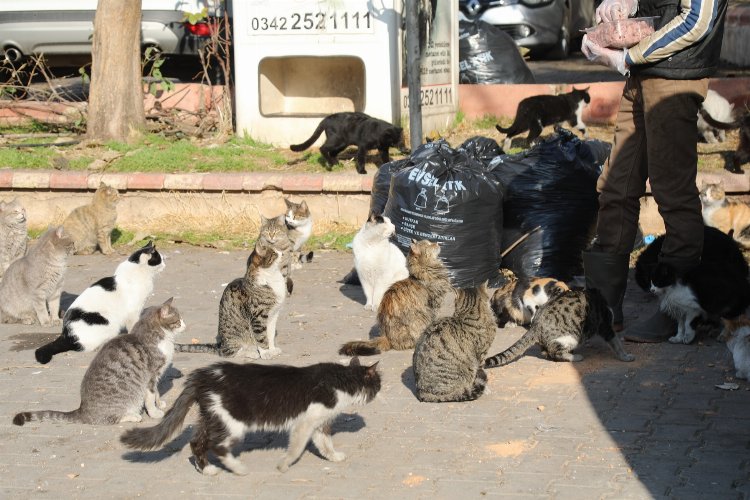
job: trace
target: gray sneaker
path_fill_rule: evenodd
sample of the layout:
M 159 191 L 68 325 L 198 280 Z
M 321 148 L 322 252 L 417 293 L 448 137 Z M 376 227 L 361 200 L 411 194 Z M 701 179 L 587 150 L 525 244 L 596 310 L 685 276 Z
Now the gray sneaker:
M 627 327 L 622 334 L 623 339 L 627 341 L 641 343 L 658 343 L 666 341 L 677 333 L 677 324 L 675 320 L 658 310 L 652 316 L 644 320 L 639 321 Z

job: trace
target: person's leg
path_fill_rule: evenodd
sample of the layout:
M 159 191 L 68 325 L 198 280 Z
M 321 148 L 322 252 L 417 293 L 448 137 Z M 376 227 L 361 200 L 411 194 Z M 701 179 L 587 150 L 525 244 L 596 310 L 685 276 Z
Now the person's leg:
M 659 260 L 673 265 L 680 274 L 699 264 L 702 252 L 704 228 L 698 189 L 696 184 L 697 166 L 697 115 L 708 88 L 708 79 L 696 80 L 669 80 L 658 78 L 642 80 L 646 129 L 648 140 L 648 174 L 652 193 L 665 224 L 665 237 Z
M 603 294 L 613 313 L 613 328 L 617 331 L 621 330 L 623 321 L 622 305 L 627 282 L 630 255 L 637 231 L 640 205 L 639 199 L 645 192 L 646 175 L 645 138 L 643 119 L 643 110 L 638 79 L 631 78 L 627 82 L 622 95 L 617 117 L 613 150 L 609 160 L 598 180 L 599 204 L 596 241 L 590 250 L 583 253 L 583 262 L 587 288 L 596 288 Z

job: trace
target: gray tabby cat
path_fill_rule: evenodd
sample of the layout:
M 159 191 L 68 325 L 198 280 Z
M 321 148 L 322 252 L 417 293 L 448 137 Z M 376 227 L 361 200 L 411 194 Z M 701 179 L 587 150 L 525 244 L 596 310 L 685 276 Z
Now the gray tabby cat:
M 64 274 L 67 268 L 68 257 L 74 251 L 74 242 L 64 231 L 62 226 L 48 229 L 30 249 L 26 255 L 10 264 L 0 284 L 0 313 L 3 323 L 22 323 L 28 325 L 38 323 L 43 326 L 49 326 L 62 324 L 58 316 Z
M 456 290 L 455 309 L 451 317 L 438 319 L 429 326 L 417 342 L 413 356 L 413 368 L 415 377 L 417 398 L 424 402 L 470 401 L 476 399 L 484 393 L 488 377 L 483 369 L 484 359 L 495 337 L 496 330 L 495 317 L 489 303 L 490 298 L 486 282 L 478 288 Z
M 276 325 L 281 308 L 286 297 L 285 282 L 280 270 L 281 254 L 259 240 L 248 259 L 245 277 L 235 279 L 225 288 L 220 301 L 217 341 L 213 344 L 175 344 L 175 351 L 196 353 L 207 352 L 217 353 L 223 356 L 242 356 L 255 359 L 270 359 L 280 354 L 282 350 L 275 346 Z
M 280 267 L 282 274 L 285 278 L 287 290 L 287 294 L 291 295 L 293 288 L 293 283 L 291 279 L 291 271 L 293 243 L 290 238 L 286 224 L 286 216 L 283 214 L 273 218 L 267 219 L 261 215 L 261 225 L 258 240 L 264 244 L 282 253 Z
M 428 325 L 433 322 L 445 296 L 452 288 L 449 278 L 449 274 L 439 257 L 440 248 L 438 244 L 425 240 L 412 242 L 407 260 L 408 277 L 392 284 L 384 294 L 379 307 L 377 319 L 381 335 L 369 341 L 354 341 L 346 343 L 340 348 L 339 353 L 345 355 L 373 355 L 390 349 L 403 350 L 414 348 L 416 341 Z
M 284 200 L 287 207 L 287 211 L 285 215 L 285 220 L 288 232 L 288 236 L 292 244 L 293 258 L 293 264 L 299 266 L 300 263 L 312 261 L 313 255 L 312 251 L 308 252 L 305 256 L 301 255 L 300 250 L 312 234 L 313 219 L 305 200 L 297 204 L 286 198 Z
M 620 361 L 633 361 L 636 357 L 625 352 L 621 341 L 612 328 L 612 314 L 602 294 L 596 288 L 586 290 L 570 290 L 558 295 L 540 309 L 527 332 L 516 342 L 506 350 L 485 360 L 485 368 L 505 365 L 519 358 L 532 344 L 537 343 L 541 346 L 543 355 L 554 361 L 582 361 L 583 355 L 571 353 L 579 344 L 597 334 L 603 337 L 612 348 Z
M 26 211 L 17 199 L 13 199 L 11 202 L 7 203 L 0 201 L 0 278 L 2 277 L 9 266 L 12 262 L 25 255 L 27 248 L 27 244 L 28 240 Z
M 50 410 L 18 413 L 13 420 L 13 424 L 21 426 L 27 421 L 48 420 L 75 422 L 90 424 L 115 424 L 121 422 L 139 422 L 143 419 L 141 413 L 144 406 L 148 415 L 153 418 L 162 418 L 166 404 L 160 400 L 157 386 L 160 379 L 172 362 L 174 335 L 185 331 L 185 324 L 170 298 L 160 306 L 146 308 L 130 333 L 113 338 L 102 346 L 86 371 L 81 384 L 81 403 L 78 409 L 67 412 Z

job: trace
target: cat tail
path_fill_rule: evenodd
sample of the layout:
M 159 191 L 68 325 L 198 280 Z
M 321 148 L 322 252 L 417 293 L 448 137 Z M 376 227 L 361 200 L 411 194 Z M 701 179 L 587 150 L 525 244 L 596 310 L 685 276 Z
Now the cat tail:
M 199 353 L 213 353 L 218 354 L 220 347 L 218 343 L 214 343 L 210 344 L 174 344 L 174 352 Z
M 496 124 L 495 128 L 501 133 L 507 134 L 508 133 L 513 129 L 513 125 L 509 126 L 511 127 L 505 128 L 502 127 L 498 124 Z
M 324 130 L 324 124 L 322 120 L 321 122 L 308 140 L 300 144 L 294 145 L 290 145 L 290 150 L 295 152 L 299 152 L 303 151 L 307 149 L 317 140 Z
M 701 107 L 699 111 L 701 115 L 708 124 L 713 127 L 724 130 L 731 130 L 736 129 L 740 127 L 742 122 L 741 119 L 736 120 L 733 122 L 724 122 L 718 121 L 709 114 L 708 111 Z
M 160 447 L 169 439 L 181 428 L 188 413 L 193 404 L 197 401 L 197 393 L 195 377 L 190 377 L 187 382 L 183 390 L 173 405 L 166 413 L 160 422 L 155 426 L 144 428 L 134 428 L 127 431 L 121 436 L 120 441 L 129 448 L 144 450 L 151 450 Z
M 78 409 L 68 412 L 49 410 L 30 412 L 23 412 L 16 414 L 13 420 L 13 424 L 20 426 L 23 426 L 26 422 L 46 420 L 70 422 L 80 422 L 80 407 Z
M 41 364 L 45 364 L 49 363 L 54 355 L 64 352 L 71 351 L 82 351 L 83 349 L 77 341 L 66 335 L 60 335 L 53 341 L 39 348 L 35 352 L 35 359 Z
M 519 358 L 535 341 L 535 334 L 533 328 L 530 328 L 520 339 L 504 351 L 486 359 L 484 363 L 484 368 L 491 368 L 505 365 Z
M 380 354 L 383 351 L 387 351 L 392 349 L 391 343 L 387 337 L 383 336 L 380 336 L 368 341 L 354 341 L 345 343 L 339 350 L 339 354 L 350 356 L 367 356 Z

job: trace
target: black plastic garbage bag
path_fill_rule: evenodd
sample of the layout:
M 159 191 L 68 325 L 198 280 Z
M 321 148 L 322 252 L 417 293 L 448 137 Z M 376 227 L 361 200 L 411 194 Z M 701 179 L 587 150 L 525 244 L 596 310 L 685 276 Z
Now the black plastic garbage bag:
M 498 28 L 483 21 L 459 21 L 459 83 L 466 84 L 536 83 L 534 77 L 520 53 L 518 47 L 510 35 Z
M 473 136 L 462 143 L 457 149 L 465 152 L 475 159 L 480 161 L 483 165 L 488 166 L 495 157 L 505 154 L 503 150 L 494 139 L 482 136 Z
M 499 281 L 500 253 L 502 241 L 502 210 L 503 188 L 493 174 L 488 174 L 484 164 L 465 151 L 451 148 L 447 142 L 441 140 L 425 145 L 412 155 L 410 165 L 392 173 L 389 195 L 384 213 L 396 226 L 396 244 L 407 254 L 411 240 L 426 239 L 440 243 L 441 258 L 451 274 L 452 284 L 459 288 L 476 286 L 489 279 L 493 286 Z
M 596 140 L 581 140 L 570 131 L 557 127 L 556 134 L 534 147 L 519 154 L 497 157 L 489 166 L 505 188 L 504 206 L 503 249 L 505 250 L 527 233 L 528 237 L 507 253 L 502 259 L 502 267 L 512 270 L 519 277 L 552 277 L 566 282 L 582 272 L 581 253 L 593 237 L 598 209 L 597 180 L 611 149 L 611 144 Z

